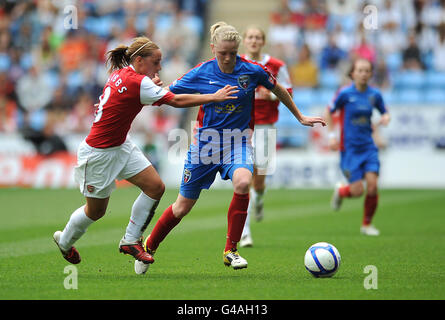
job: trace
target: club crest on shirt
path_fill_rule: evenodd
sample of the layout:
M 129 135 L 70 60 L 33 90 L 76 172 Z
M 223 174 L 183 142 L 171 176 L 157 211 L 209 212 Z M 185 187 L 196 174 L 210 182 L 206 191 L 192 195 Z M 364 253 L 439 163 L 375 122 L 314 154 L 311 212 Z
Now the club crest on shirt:
M 238 80 L 238 84 L 241 88 L 246 89 L 249 87 L 250 81 L 250 76 L 248 75 L 240 75 L 237 80 Z
M 192 175 L 190 170 L 186 169 L 184 169 L 183 175 L 183 179 L 184 183 L 188 183 L 186 182 L 190 181 Z

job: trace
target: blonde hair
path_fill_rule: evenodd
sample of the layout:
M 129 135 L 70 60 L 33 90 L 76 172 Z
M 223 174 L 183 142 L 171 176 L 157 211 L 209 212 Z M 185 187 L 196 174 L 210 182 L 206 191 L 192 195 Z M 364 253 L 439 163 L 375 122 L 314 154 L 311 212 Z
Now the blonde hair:
M 249 25 L 245 30 L 243 33 L 243 37 L 245 38 L 248 31 L 251 30 L 258 30 L 261 34 L 262 38 L 265 43 L 266 39 L 266 35 L 263 29 L 256 25 Z
M 130 46 L 120 45 L 114 49 L 110 50 L 106 53 L 106 64 L 110 65 L 109 70 L 110 73 L 115 70 L 117 70 L 129 65 L 134 59 L 138 56 L 144 57 L 151 56 L 153 51 L 160 48 L 156 44 L 146 37 L 138 37 L 134 38 Z
M 214 24 L 210 27 L 210 42 L 211 44 L 215 44 L 221 41 L 235 41 L 238 46 L 241 41 L 241 37 L 236 29 L 232 26 L 222 21 L 221 21 Z

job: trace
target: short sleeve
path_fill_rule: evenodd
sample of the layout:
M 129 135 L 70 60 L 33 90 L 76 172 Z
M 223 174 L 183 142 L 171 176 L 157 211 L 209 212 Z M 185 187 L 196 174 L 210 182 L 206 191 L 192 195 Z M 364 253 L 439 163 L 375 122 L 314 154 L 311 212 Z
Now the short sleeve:
M 387 109 L 384 103 L 384 101 L 382 95 L 379 93 L 376 94 L 375 106 L 381 114 L 383 114 L 387 112 Z
M 169 86 L 169 90 L 174 93 L 177 94 L 189 94 L 198 93 L 199 89 L 197 87 L 197 83 L 196 78 L 197 74 L 197 70 L 198 69 L 194 68 L 181 77 L 176 80 Z
M 144 77 L 141 82 L 140 89 L 140 98 L 141 104 L 146 105 L 151 105 L 155 104 L 159 105 L 170 101 L 173 96 L 174 95 L 170 92 L 154 84 L 152 80 L 148 77 Z M 156 103 L 161 102 L 163 103 Z
M 341 91 L 338 91 L 336 95 L 328 106 L 330 113 L 333 113 L 340 109 L 342 109 L 344 106 L 344 98 L 345 94 Z
M 287 67 L 285 64 L 280 67 L 276 78 L 277 82 L 281 84 L 284 88 L 289 89 L 287 90 L 292 89 L 292 85 L 291 83 L 290 78 Z
M 277 82 L 277 79 L 269 72 L 267 68 L 258 64 L 259 68 L 258 73 L 258 83 L 268 89 L 271 90 L 274 88 Z

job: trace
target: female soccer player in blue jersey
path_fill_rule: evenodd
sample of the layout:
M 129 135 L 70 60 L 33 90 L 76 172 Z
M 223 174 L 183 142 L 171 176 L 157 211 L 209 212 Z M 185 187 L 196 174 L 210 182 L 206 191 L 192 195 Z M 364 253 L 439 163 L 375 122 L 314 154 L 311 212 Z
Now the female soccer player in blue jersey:
M 185 75 L 175 81 L 168 88 L 173 93 L 201 93 L 213 92 L 224 85 L 233 85 L 239 87 L 238 99 L 225 103 L 212 103 L 201 105 L 198 115 L 194 139 L 191 144 L 185 164 L 179 194 L 175 202 L 165 210 L 145 242 L 147 252 L 154 254 L 160 243 L 167 235 L 193 207 L 199 197 L 201 190 L 210 188 L 218 171 L 222 179 L 231 179 L 234 191 L 228 212 L 228 228 L 226 244 L 223 255 L 223 263 L 236 269 L 247 268 L 247 261 L 238 254 L 237 247 L 245 222 L 249 200 L 249 189 L 252 178 L 253 167 L 252 150 L 250 139 L 254 123 L 252 118 L 255 89 L 259 84 L 272 91 L 289 109 L 300 123 L 306 126 L 312 126 L 317 123 L 326 124 L 322 117 L 305 117 L 295 105 L 288 91 L 262 66 L 242 58 L 237 54 L 241 38 L 235 28 L 223 22 L 218 22 L 211 27 L 211 49 L 215 58 L 199 64 Z M 145 273 L 149 265 L 135 263 L 135 273 Z
M 340 150 L 340 164 L 342 172 L 350 183 L 346 185 L 337 184 L 334 191 L 331 202 L 332 208 L 337 211 L 340 207 L 343 198 L 352 197 L 360 197 L 364 192 L 363 179 L 366 183 L 366 194 L 364 204 L 364 216 L 360 230 L 361 234 L 377 236 L 380 232 L 371 223 L 378 204 L 378 192 L 377 187 L 380 164 L 378 156 L 378 150 L 372 138 L 372 127 L 371 118 L 374 107 L 382 114 L 378 125 L 387 125 L 390 120 L 390 116 L 379 91 L 369 85 L 373 68 L 370 61 L 363 59 L 358 59 L 353 64 L 349 75 L 354 83 L 341 89 L 326 112 L 326 118 L 329 128 L 329 145 L 332 150 Z M 333 112 L 339 112 L 341 132 L 339 141 L 333 131 L 332 120 Z

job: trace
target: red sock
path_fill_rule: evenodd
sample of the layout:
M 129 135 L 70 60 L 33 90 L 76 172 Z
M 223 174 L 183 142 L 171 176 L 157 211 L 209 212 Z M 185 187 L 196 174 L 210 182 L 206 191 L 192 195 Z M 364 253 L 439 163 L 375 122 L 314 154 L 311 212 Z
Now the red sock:
M 339 195 L 341 198 L 350 197 L 351 195 L 350 190 L 350 186 L 348 185 L 344 186 L 343 186 L 339 188 Z
M 376 210 L 378 202 L 378 196 L 377 194 L 373 196 L 368 195 L 365 197 L 364 208 L 363 225 L 367 225 L 371 224 L 371 222 Z
M 148 241 L 147 242 L 147 247 L 151 250 L 156 250 L 160 244 L 171 230 L 182 220 L 177 218 L 173 215 L 172 205 L 170 205 L 164 212 L 159 219 L 156 224 L 151 233 Z
M 225 251 L 237 248 L 237 243 L 240 241 L 245 222 L 247 215 L 247 210 L 249 202 L 249 193 L 244 194 L 240 194 L 234 193 L 228 212 L 228 230 Z

